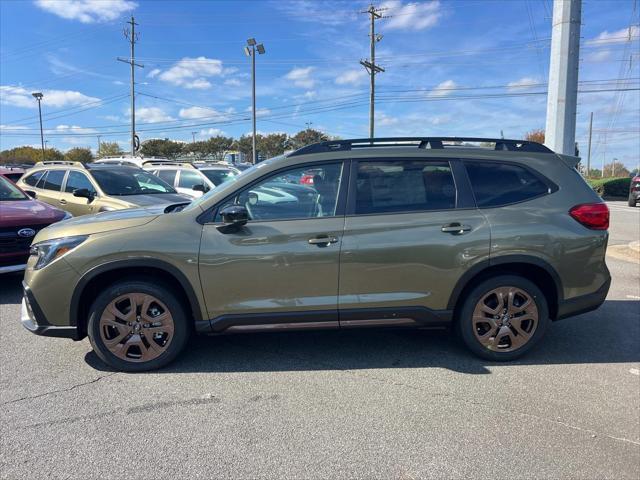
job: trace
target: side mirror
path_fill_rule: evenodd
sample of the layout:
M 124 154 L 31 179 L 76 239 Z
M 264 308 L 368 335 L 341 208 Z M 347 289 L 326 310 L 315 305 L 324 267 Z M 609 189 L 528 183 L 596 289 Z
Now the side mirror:
M 85 188 L 80 188 L 82 189 L 77 189 L 73 191 L 73 195 L 74 197 L 87 198 L 90 204 L 93 201 L 95 194 L 89 190 Z
M 24 190 L 25 193 L 30 197 L 34 199 L 38 198 L 37 197 L 37 193 L 34 191 L 28 190 Z
M 223 223 L 228 226 L 241 226 L 246 224 L 249 218 L 248 210 L 244 206 L 238 205 L 232 205 L 224 208 L 220 211 L 220 213 Z
M 204 193 L 208 190 L 204 184 L 197 184 L 192 186 L 192 190 Z

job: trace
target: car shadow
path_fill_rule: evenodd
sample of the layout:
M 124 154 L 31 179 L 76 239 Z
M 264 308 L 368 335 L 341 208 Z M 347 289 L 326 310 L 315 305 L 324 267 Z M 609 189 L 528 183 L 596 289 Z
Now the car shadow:
M 214 373 L 374 369 L 397 368 L 443 368 L 461 373 L 478 374 L 490 374 L 489 366 L 498 365 L 502 366 L 640 362 L 640 302 L 632 300 L 607 300 L 598 310 L 572 318 L 553 323 L 539 346 L 520 360 L 506 363 L 489 362 L 475 357 L 448 330 L 370 329 L 304 332 L 263 333 L 220 336 L 193 336 L 183 354 L 170 365 L 156 372 L 160 373 L 183 373 L 210 372 Z M 21 274 L 0 277 L 0 302 L 4 304 L 18 304 L 21 300 Z M 85 354 L 85 361 L 96 370 L 111 371 L 92 351 Z

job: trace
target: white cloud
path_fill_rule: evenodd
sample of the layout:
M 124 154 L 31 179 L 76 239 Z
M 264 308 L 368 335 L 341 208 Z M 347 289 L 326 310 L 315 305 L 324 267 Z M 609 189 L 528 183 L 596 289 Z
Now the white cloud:
M 208 129 L 204 129 L 199 132 L 199 136 L 203 137 L 218 136 L 222 136 L 226 135 L 225 132 L 219 129 L 215 128 L 210 128 Z
M 136 120 L 145 123 L 155 123 L 174 120 L 174 118 L 169 115 L 160 108 L 158 107 L 144 107 L 140 108 L 136 108 Z M 130 116 L 130 110 L 129 113 Z
M 631 40 L 637 39 L 640 34 L 640 26 L 636 25 L 632 25 L 630 28 L 628 27 L 613 32 L 603 31 L 596 37 L 586 42 L 587 45 L 602 45 L 620 43 L 624 43 Z
M 214 109 L 195 106 L 192 107 L 180 109 L 179 113 L 179 117 L 185 119 L 203 119 L 205 118 L 210 119 L 221 120 L 226 118 L 225 114 Z
M 159 74 L 161 73 L 161 70 L 157 68 L 153 69 L 147 74 L 148 79 L 149 78 L 154 78 Z
M 344 72 L 336 78 L 335 83 L 339 85 L 358 85 L 362 83 L 367 78 L 366 72 L 362 69 L 355 69 Z
M 256 112 L 256 117 L 259 117 L 267 115 L 271 113 L 271 112 L 269 109 L 265 108 L 258 108 Z M 252 107 L 250 106 L 245 109 L 246 112 L 252 112 Z
M 206 79 L 215 76 L 219 76 L 223 74 L 222 61 L 215 59 L 210 59 L 202 56 L 196 58 L 184 57 L 170 68 L 162 73 L 157 74 L 159 79 L 177 86 L 182 86 L 189 89 L 207 89 L 211 87 L 211 83 Z
M 304 68 L 294 68 L 289 72 L 285 76 L 286 79 L 292 81 L 295 86 L 308 89 L 313 87 L 315 84 L 315 80 L 311 76 L 314 70 L 314 67 L 308 67 Z
M 36 0 L 35 5 L 48 12 L 69 20 L 78 20 L 83 23 L 90 23 L 111 21 L 119 18 L 123 13 L 131 11 L 137 7 L 137 3 L 127 0 Z
M 385 21 L 384 28 L 388 30 L 396 29 L 417 30 L 421 30 L 436 25 L 442 16 L 441 6 L 439 0 L 435 0 L 427 2 L 414 2 L 404 3 L 399 0 L 389 0 L 379 6 L 388 10 L 383 13 L 389 16 Z
M 314 90 L 309 90 L 311 91 L 306 91 L 303 95 L 304 98 L 309 100 L 317 97 L 317 92 Z
M 0 131 L 9 131 L 26 130 L 27 128 L 26 126 L 16 125 L 8 125 L 0 124 Z
M 233 79 L 228 79 L 224 81 L 224 84 L 230 86 L 241 86 L 242 84 L 242 82 L 240 80 L 231 78 Z
M 55 133 L 62 133 L 85 134 L 90 134 L 98 132 L 94 129 L 79 127 L 81 126 L 67 125 L 62 124 L 55 127 Z
M 530 77 L 524 77 L 518 80 L 510 82 L 507 85 L 509 90 L 515 91 L 523 89 L 528 88 L 534 85 L 538 85 L 540 82 L 536 78 Z
M 607 49 L 598 49 L 586 55 L 586 60 L 593 63 L 598 63 L 607 61 L 611 59 L 613 52 Z
M 100 98 L 91 97 L 76 91 L 52 90 L 43 90 L 42 92 L 44 97 L 42 101 L 43 106 L 59 107 L 85 104 L 95 102 L 99 102 Z M 18 86 L 5 85 L 0 87 L 0 103 L 7 105 L 26 108 L 37 108 L 37 102 L 33 97 L 31 91 Z
M 399 122 L 398 118 L 393 117 L 389 116 L 382 112 L 380 112 L 376 114 L 376 124 L 379 126 L 389 126 L 397 124 Z
M 429 97 L 443 97 L 451 94 L 452 89 L 456 88 L 457 84 L 452 80 L 446 80 L 438 85 L 432 90 L 428 94 Z

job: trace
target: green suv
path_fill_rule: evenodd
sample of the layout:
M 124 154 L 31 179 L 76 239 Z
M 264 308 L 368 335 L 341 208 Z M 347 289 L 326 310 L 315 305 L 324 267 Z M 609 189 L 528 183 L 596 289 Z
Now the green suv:
M 110 212 L 68 220 L 40 231 L 34 241 L 25 276 L 22 322 L 32 333 L 78 340 L 88 336 L 97 355 L 110 366 L 122 371 L 143 371 L 167 365 L 183 350 L 191 332 L 214 335 L 259 331 L 396 327 L 453 327 L 467 346 L 479 356 L 494 361 L 515 359 L 538 344 L 551 322 L 597 308 L 605 300 L 611 279 L 605 262 L 609 210 L 575 170 L 577 158 L 556 154 L 542 145 L 528 141 L 454 138 L 389 138 L 322 142 L 260 163 L 190 203 Z

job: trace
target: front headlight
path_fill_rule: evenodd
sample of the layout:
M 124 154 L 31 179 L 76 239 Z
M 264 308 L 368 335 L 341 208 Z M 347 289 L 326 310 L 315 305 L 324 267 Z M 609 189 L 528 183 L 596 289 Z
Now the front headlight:
M 34 268 L 36 270 L 41 269 L 55 260 L 69 252 L 86 240 L 89 236 L 73 236 L 71 237 L 66 237 L 40 242 L 31 246 L 30 252 L 31 256 L 36 256 L 37 258 Z

